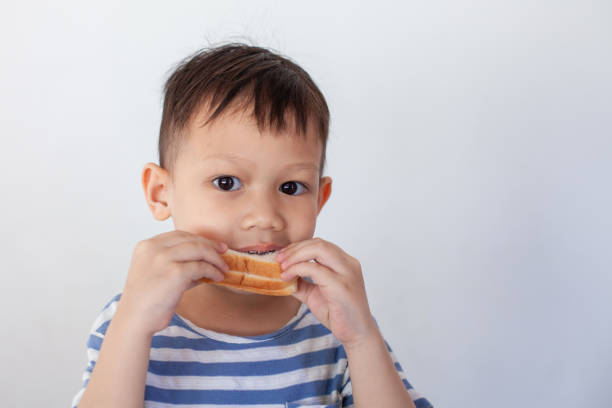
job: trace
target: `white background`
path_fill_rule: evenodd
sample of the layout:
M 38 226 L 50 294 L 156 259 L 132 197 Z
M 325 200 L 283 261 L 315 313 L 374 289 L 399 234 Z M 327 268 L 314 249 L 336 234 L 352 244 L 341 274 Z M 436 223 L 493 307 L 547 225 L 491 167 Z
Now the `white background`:
M 171 222 L 157 223 L 149 213 L 140 184 L 140 173 L 145 162 L 156 161 L 163 83 L 174 64 L 210 42 L 246 39 L 288 55 L 310 73 L 328 99 L 332 116 L 327 172 L 334 180 L 333 196 L 319 218 L 316 235 L 339 245 L 362 262 L 372 311 L 415 388 L 438 407 L 608 407 L 612 367 L 612 277 L 612 7 L 609 1 L 446 1 L 398 2 L 248 1 L 106 2 L 26 1 L 3 3 L 0 12 L 1 219 L 1 304 L 0 393 L 4 407 L 68 406 L 81 384 L 87 333 L 99 309 L 123 287 L 134 243 L 172 228 Z

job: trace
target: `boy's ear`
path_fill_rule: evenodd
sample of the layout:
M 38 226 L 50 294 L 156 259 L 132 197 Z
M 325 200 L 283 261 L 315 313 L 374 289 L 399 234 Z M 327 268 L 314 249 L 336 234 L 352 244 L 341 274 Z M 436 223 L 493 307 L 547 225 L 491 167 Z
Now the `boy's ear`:
M 168 203 L 169 187 L 169 175 L 166 170 L 153 163 L 147 163 L 144 168 L 142 174 L 142 180 L 141 180 L 147 203 L 155 219 L 159 221 L 163 221 L 169 218 L 171 214 L 170 208 Z
M 317 216 L 325 204 L 328 200 L 331 194 L 332 179 L 329 177 L 324 177 L 320 179 L 319 185 L 318 204 Z

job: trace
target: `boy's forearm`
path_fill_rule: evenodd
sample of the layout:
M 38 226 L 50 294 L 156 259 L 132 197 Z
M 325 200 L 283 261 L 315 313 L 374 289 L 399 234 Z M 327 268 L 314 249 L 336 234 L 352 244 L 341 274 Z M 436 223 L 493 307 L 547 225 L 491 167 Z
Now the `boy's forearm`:
M 142 407 L 144 403 L 144 396 L 147 370 L 152 336 L 139 328 L 137 324 L 129 321 L 128 316 L 123 313 L 121 301 L 116 312 L 108 328 L 95 366 L 84 394 L 78 406 L 80 408 L 103 407 Z
M 360 344 L 345 348 L 349 366 L 352 390 L 355 408 L 359 408 L 379 406 L 389 408 L 399 408 L 414 407 L 412 400 L 396 370 L 380 331 L 376 331 L 370 338 Z

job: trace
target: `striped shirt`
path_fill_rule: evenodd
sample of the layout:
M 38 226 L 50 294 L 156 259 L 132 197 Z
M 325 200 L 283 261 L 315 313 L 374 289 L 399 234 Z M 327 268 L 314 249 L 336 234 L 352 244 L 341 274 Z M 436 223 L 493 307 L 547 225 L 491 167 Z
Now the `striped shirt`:
M 341 343 L 310 311 L 306 305 L 302 304 L 297 314 L 282 328 L 274 333 L 249 337 L 228 335 L 204 329 L 175 314 L 167 328 L 155 334 L 152 340 L 145 392 L 145 407 L 239 407 L 250 406 L 259 408 L 318 407 L 353 407 L 353 401 L 350 374 L 346 355 Z M 120 295 L 117 295 L 106 305 L 93 324 L 87 343 L 87 354 L 89 363 L 83 374 L 83 386 L 73 400 L 72 406 L 77 407 L 93 370 L 109 323 L 116 310 Z M 412 388 L 388 343 L 388 349 L 396 368 L 417 408 L 431 407 L 430 403 Z

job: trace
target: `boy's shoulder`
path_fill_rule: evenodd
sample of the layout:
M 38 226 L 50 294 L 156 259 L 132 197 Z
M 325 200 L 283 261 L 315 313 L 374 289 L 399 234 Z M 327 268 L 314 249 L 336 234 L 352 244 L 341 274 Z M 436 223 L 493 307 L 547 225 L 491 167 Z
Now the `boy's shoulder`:
M 115 313 L 117 308 L 117 306 L 121 297 L 121 292 L 112 297 L 99 312 L 94 321 L 91 327 L 90 333 L 100 336 L 105 336 L 107 330 L 111 320 Z

